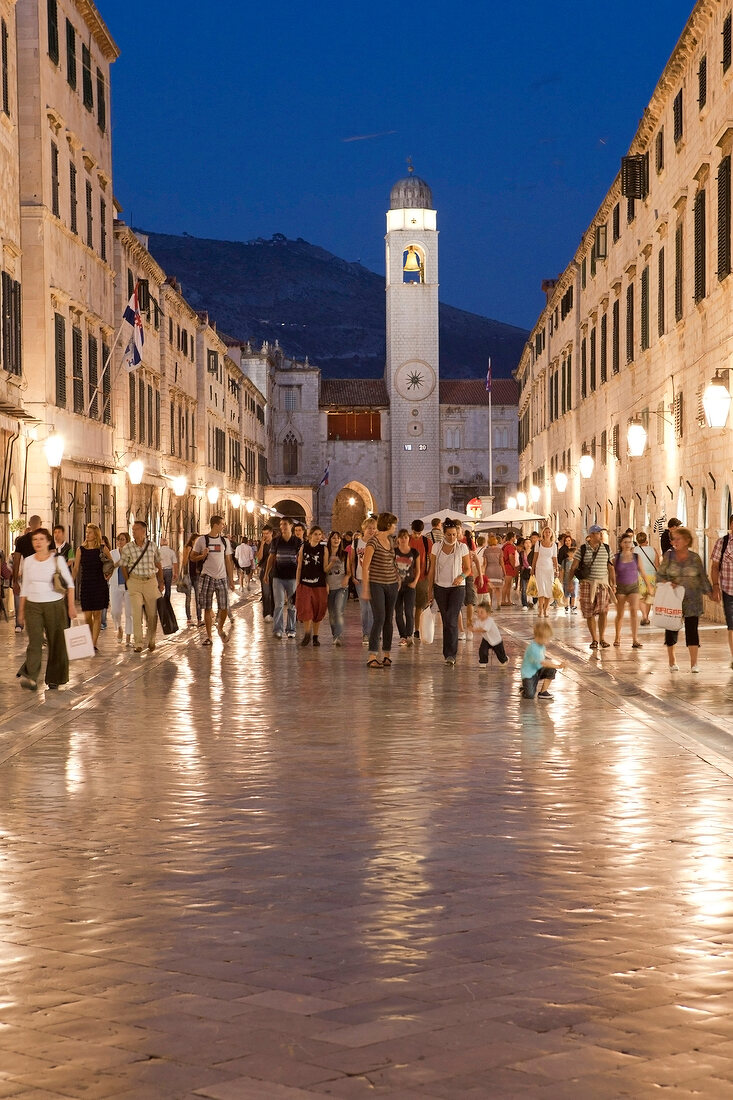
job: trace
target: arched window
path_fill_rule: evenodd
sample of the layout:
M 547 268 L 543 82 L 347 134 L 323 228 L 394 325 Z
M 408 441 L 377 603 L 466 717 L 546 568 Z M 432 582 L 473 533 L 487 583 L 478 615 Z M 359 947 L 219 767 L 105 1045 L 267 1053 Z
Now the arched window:
M 445 434 L 445 441 L 446 449 L 453 450 L 460 449 L 461 444 L 460 437 L 460 428 L 447 428 Z
M 297 475 L 298 471 L 298 443 L 296 438 L 291 431 L 285 437 L 283 441 L 283 471 L 285 476 L 290 476 Z

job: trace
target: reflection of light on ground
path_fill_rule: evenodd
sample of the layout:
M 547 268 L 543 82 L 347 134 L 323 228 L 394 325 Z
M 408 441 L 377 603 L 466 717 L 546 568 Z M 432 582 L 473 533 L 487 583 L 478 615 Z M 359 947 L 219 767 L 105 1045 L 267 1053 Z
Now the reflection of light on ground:
M 84 766 L 82 757 L 83 739 L 79 733 L 72 732 L 69 737 L 69 746 L 65 766 L 65 779 L 66 789 L 69 794 L 77 794 L 84 785 Z

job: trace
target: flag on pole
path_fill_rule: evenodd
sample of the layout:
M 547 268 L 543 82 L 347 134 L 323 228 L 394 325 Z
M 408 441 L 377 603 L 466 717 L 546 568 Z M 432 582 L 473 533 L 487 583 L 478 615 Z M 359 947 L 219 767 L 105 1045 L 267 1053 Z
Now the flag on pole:
M 328 485 L 329 477 L 330 463 L 330 459 L 329 459 L 320 482 L 319 481 L 318 489 L 324 485 Z
M 491 394 L 492 386 L 492 375 L 491 358 L 489 358 L 488 363 L 488 369 L 486 379 L 486 391 Z
M 123 359 L 123 363 L 128 371 L 132 371 L 141 363 L 144 343 L 144 329 L 139 307 L 138 294 L 138 287 L 136 283 L 133 293 L 123 314 L 123 320 L 129 323 L 133 328 Z

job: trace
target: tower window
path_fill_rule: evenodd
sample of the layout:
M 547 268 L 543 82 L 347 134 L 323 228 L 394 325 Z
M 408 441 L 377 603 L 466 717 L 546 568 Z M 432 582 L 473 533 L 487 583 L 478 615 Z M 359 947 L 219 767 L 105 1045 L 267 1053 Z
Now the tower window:
M 417 283 L 421 284 L 425 282 L 425 259 L 423 251 L 417 246 L 411 244 L 403 253 L 403 283 Z
M 283 472 L 285 476 L 293 476 L 298 474 L 298 445 L 297 440 L 293 433 L 289 432 L 285 437 L 282 444 L 283 450 Z

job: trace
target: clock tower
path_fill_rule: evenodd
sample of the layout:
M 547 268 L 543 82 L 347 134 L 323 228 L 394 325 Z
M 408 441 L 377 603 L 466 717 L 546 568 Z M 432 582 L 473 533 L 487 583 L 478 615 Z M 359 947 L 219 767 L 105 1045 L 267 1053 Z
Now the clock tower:
M 400 526 L 409 526 L 410 521 L 439 509 L 440 467 L 439 394 L 438 233 L 430 186 L 414 175 L 411 164 L 408 177 L 398 181 L 392 189 L 387 217 L 386 250 L 386 353 L 385 380 L 390 403 L 391 509 L 397 515 Z

